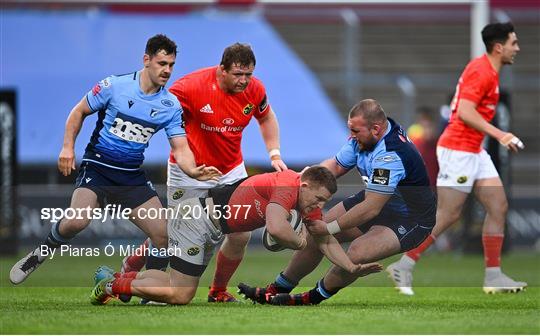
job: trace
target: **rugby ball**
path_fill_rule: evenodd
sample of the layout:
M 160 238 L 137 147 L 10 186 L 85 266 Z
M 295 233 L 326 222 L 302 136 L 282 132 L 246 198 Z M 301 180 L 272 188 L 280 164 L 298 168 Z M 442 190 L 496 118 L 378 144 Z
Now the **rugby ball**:
M 264 227 L 262 235 L 262 241 L 265 248 L 270 251 L 275 252 L 284 250 L 285 248 L 275 241 L 273 237 L 269 234 L 266 227 Z M 290 211 L 289 223 L 294 231 L 299 234 L 303 226 L 302 218 L 299 212 L 294 209 Z

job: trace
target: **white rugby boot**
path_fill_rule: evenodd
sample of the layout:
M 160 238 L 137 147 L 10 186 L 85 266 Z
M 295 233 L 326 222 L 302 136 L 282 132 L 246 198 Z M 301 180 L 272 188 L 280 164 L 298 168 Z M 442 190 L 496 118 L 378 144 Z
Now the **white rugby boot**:
M 512 279 L 500 271 L 500 268 L 487 268 L 484 281 L 483 290 L 486 294 L 505 293 L 516 293 L 525 290 L 527 286 L 527 282 L 516 281 Z
M 401 294 L 411 296 L 415 294 L 412 288 L 412 282 L 413 278 L 412 273 L 412 267 L 404 267 L 400 260 L 399 260 L 387 266 L 386 270 L 395 285 L 395 287 Z

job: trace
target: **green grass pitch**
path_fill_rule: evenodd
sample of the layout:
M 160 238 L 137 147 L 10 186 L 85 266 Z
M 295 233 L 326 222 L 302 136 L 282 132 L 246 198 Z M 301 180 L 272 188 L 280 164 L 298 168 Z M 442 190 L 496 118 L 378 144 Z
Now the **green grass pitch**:
M 482 256 L 462 256 L 454 254 L 431 254 L 424 257 L 414 274 L 416 295 L 412 297 L 399 296 L 384 272 L 359 279 L 355 284 L 318 306 L 298 307 L 274 307 L 248 304 L 211 304 L 206 302 L 207 287 L 215 266 L 210 265 L 204 276 L 194 302 L 187 306 L 139 306 L 134 298 L 129 305 L 118 303 L 102 306 L 91 306 L 88 300 L 94 268 L 102 263 L 119 268 L 120 257 L 63 257 L 46 263 L 22 285 L 16 287 L 9 284 L 8 275 L 15 258 L 3 258 L 0 263 L 0 334 L 221 334 L 540 334 L 540 254 L 515 253 L 503 257 L 503 268 L 510 276 L 529 283 L 528 291 L 516 294 L 487 295 L 482 292 L 483 266 Z M 243 281 L 252 284 L 262 285 L 273 279 L 286 263 L 290 252 L 275 253 L 250 249 L 230 285 Z M 300 284 L 307 290 L 327 271 L 326 262 Z M 382 261 L 385 266 L 397 257 Z

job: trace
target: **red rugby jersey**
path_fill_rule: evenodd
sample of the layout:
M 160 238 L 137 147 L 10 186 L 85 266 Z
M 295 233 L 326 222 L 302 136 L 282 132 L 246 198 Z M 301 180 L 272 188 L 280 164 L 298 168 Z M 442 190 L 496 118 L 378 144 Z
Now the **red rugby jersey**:
M 287 170 L 282 172 L 277 172 L 255 175 L 250 177 L 240 184 L 232 194 L 228 204 L 231 209 L 236 209 L 235 206 L 242 205 L 237 214 L 233 213 L 233 216 L 227 220 L 227 225 L 231 232 L 240 232 L 251 231 L 255 229 L 266 225 L 266 208 L 269 203 L 276 203 L 280 205 L 288 211 L 292 209 L 298 210 L 297 206 L 300 187 L 300 174 L 291 170 Z M 322 213 L 320 209 L 316 209 L 307 216 L 302 216 L 312 219 L 322 219 Z
M 229 94 L 221 90 L 218 84 L 216 76 L 217 66 L 198 70 L 183 77 L 176 81 L 169 90 L 177 97 L 183 107 L 183 120 L 189 145 L 194 155 L 197 166 L 203 164 L 217 167 L 224 175 L 240 164 L 243 160 L 241 149 L 242 132 L 249 123 L 252 117 L 259 119 L 264 117 L 270 110 L 266 95 L 265 89 L 261 81 L 253 77 L 246 89 L 242 93 Z M 176 162 L 171 152 L 170 161 L 175 164 Z
M 469 63 L 460 77 L 451 106 L 452 112 L 448 125 L 441 136 L 438 142 L 438 146 L 461 151 L 476 153 L 481 152 L 484 133 L 466 125 L 457 115 L 457 108 L 462 98 L 477 103 L 476 110 L 486 121 L 490 122 L 494 117 L 499 97 L 499 78 L 498 74 L 489 61 L 487 55 L 484 56 L 476 58 Z

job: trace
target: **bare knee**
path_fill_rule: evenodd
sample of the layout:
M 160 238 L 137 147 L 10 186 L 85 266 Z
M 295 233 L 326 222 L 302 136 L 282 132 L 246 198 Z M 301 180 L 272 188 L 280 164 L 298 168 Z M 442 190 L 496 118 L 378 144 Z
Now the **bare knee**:
M 195 290 L 191 289 L 192 288 L 180 287 L 174 287 L 173 289 L 172 287 L 172 292 L 168 300 L 169 305 L 170 304 L 177 305 L 184 305 L 189 304 L 192 300 L 195 294 Z
M 235 233 L 231 233 L 226 235 L 226 241 L 228 241 L 236 245 L 243 246 L 247 245 L 249 241 L 251 236 L 251 232 L 237 232 Z

